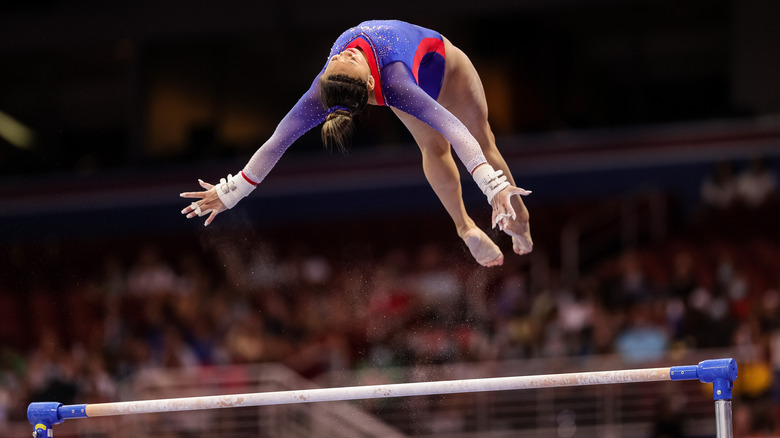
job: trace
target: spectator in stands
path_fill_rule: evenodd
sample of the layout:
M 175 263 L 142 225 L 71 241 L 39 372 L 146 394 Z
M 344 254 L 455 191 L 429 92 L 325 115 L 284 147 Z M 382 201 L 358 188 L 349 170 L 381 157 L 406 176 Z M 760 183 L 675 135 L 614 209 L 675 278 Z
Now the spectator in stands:
M 762 206 L 777 195 L 777 176 L 771 170 L 765 157 L 757 157 L 750 161 L 746 169 L 737 176 L 736 183 L 736 192 L 739 200 L 747 206 L 753 208 Z
M 701 198 L 705 205 L 720 210 L 726 209 L 733 206 L 737 198 L 737 187 L 733 164 L 728 161 L 721 161 L 716 164 L 711 175 L 705 178 L 701 186 Z
M 174 290 L 177 285 L 177 278 L 172 268 L 168 262 L 164 260 L 159 251 L 154 245 L 149 244 L 140 250 L 136 261 L 129 271 L 126 277 L 128 294 L 145 297 L 165 294 Z
M 633 304 L 629 311 L 629 319 L 627 327 L 621 331 L 616 340 L 616 350 L 625 360 L 634 362 L 651 361 L 661 359 L 666 352 L 669 342 L 669 337 L 666 328 L 659 324 L 657 303 L 647 300 L 641 300 Z

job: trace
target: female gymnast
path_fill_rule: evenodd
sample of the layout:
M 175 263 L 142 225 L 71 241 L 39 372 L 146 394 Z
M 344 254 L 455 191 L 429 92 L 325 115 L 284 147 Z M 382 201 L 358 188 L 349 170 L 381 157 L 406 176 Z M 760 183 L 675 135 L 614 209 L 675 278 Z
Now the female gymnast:
M 344 148 L 352 128 L 352 119 L 368 105 L 388 106 L 409 130 L 422 152 L 424 172 L 428 181 L 454 222 L 457 231 L 478 263 L 484 266 L 497 266 L 503 263 L 503 253 L 467 214 L 462 198 L 458 169 L 450 150 L 450 144 L 493 207 L 492 224 L 512 236 L 514 253 L 525 254 L 532 250 L 528 212 L 520 196 L 531 192 L 517 187 L 505 161 L 498 150 L 487 118 L 488 109 L 481 80 L 467 55 L 437 32 L 400 21 L 373 20 L 364 22 L 340 35 L 333 45 L 326 63 L 307 91 L 281 121 L 270 138 L 257 150 L 243 169 L 236 175 L 229 175 L 215 185 L 198 180 L 204 191 L 181 193 L 182 198 L 199 198 L 181 211 L 188 218 L 209 214 L 204 225 L 210 224 L 219 213 L 234 206 L 263 180 L 289 146 L 306 132 L 324 122 L 321 133 L 325 145 Z

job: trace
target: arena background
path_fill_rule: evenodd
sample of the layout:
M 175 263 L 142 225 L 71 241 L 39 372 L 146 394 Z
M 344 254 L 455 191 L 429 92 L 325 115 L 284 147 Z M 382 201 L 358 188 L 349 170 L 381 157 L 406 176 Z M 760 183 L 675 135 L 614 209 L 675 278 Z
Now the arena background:
M 735 402 L 735 436 L 772 436 L 780 433 L 780 243 L 776 181 L 780 151 L 780 3 L 770 0 L 548 0 L 361 3 L 222 1 L 80 1 L 32 0 L 3 2 L 0 9 L 0 428 L 15 436 L 27 428 L 24 411 L 30 401 L 54 398 L 65 403 L 118 400 L 150 368 L 180 375 L 214 366 L 278 363 L 324 386 L 369 369 L 392 381 L 382 370 L 466 364 L 469 373 L 484 375 L 504 363 L 521 375 L 532 369 L 671 363 L 712 355 L 736 357 L 741 367 Z M 421 172 L 419 152 L 409 135 L 386 108 L 373 108 L 360 119 L 348 154 L 324 151 L 316 129 L 294 144 L 256 192 L 207 227 L 178 213 L 186 204 L 177 194 L 239 170 L 320 71 L 333 40 L 346 28 L 373 17 L 401 19 L 438 30 L 469 55 L 484 81 L 492 126 L 519 186 L 534 190 L 527 200 L 536 250 L 529 257 L 513 255 L 509 238 L 496 231 L 490 234 L 505 252 L 505 266 L 491 269 L 475 266 Z M 430 425 L 419 416 L 403 422 L 370 404 L 361 407 L 409 435 L 450 436 L 552 427 L 543 420 L 528 424 L 468 423 L 453 402 L 435 400 Z M 682 418 L 683 402 L 660 414 L 611 421 L 641 426 L 609 431 L 614 436 L 709 436 L 712 432 Z M 479 226 L 489 227 L 489 208 L 470 177 L 463 175 L 464 197 Z M 552 408 L 560 437 L 562 411 L 586 434 L 587 413 Z M 747 171 L 763 164 L 764 193 Z M 68 429 L 60 436 L 103 436 L 100 431 Z M 183 426 L 176 436 L 202 436 Z

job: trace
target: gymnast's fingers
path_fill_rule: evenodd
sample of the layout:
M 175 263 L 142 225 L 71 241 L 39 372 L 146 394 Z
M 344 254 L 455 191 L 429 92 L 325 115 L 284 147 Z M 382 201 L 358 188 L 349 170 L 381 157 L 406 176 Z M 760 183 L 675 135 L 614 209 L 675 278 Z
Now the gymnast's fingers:
M 205 214 L 200 205 L 196 202 L 192 202 L 189 206 L 185 207 L 180 213 L 185 214 L 188 219 L 197 216 L 201 216 Z
M 510 196 L 515 194 L 519 195 L 524 196 L 530 195 L 533 192 L 519 187 L 514 187 Z
M 219 211 L 217 210 L 211 210 L 211 212 L 209 216 L 206 220 L 204 224 L 204 226 L 208 226 L 214 219 L 219 213 Z
M 207 194 L 214 186 L 198 178 L 198 182 L 201 187 L 205 189 L 204 191 L 192 192 L 186 192 L 180 193 L 180 197 L 187 198 L 206 198 Z
M 199 192 L 186 192 L 180 193 L 180 197 L 185 198 L 197 198 L 201 199 L 205 197 L 207 192 L 208 191 L 203 191 Z

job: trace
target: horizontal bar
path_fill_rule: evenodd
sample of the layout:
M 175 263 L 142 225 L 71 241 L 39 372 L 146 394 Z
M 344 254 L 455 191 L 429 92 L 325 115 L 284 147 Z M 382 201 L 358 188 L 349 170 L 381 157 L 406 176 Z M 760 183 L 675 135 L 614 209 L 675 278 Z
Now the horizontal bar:
M 646 369 L 590 372 L 527 376 L 409 383 L 285 391 L 228 395 L 194 397 L 94 404 L 87 404 L 85 410 L 86 417 L 93 417 L 209 409 L 333 401 L 461 393 L 593 385 L 662 381 L 670 381 L 670 367 Z M 71 406 L 61 406 L 60 410 L 72 412 Z

